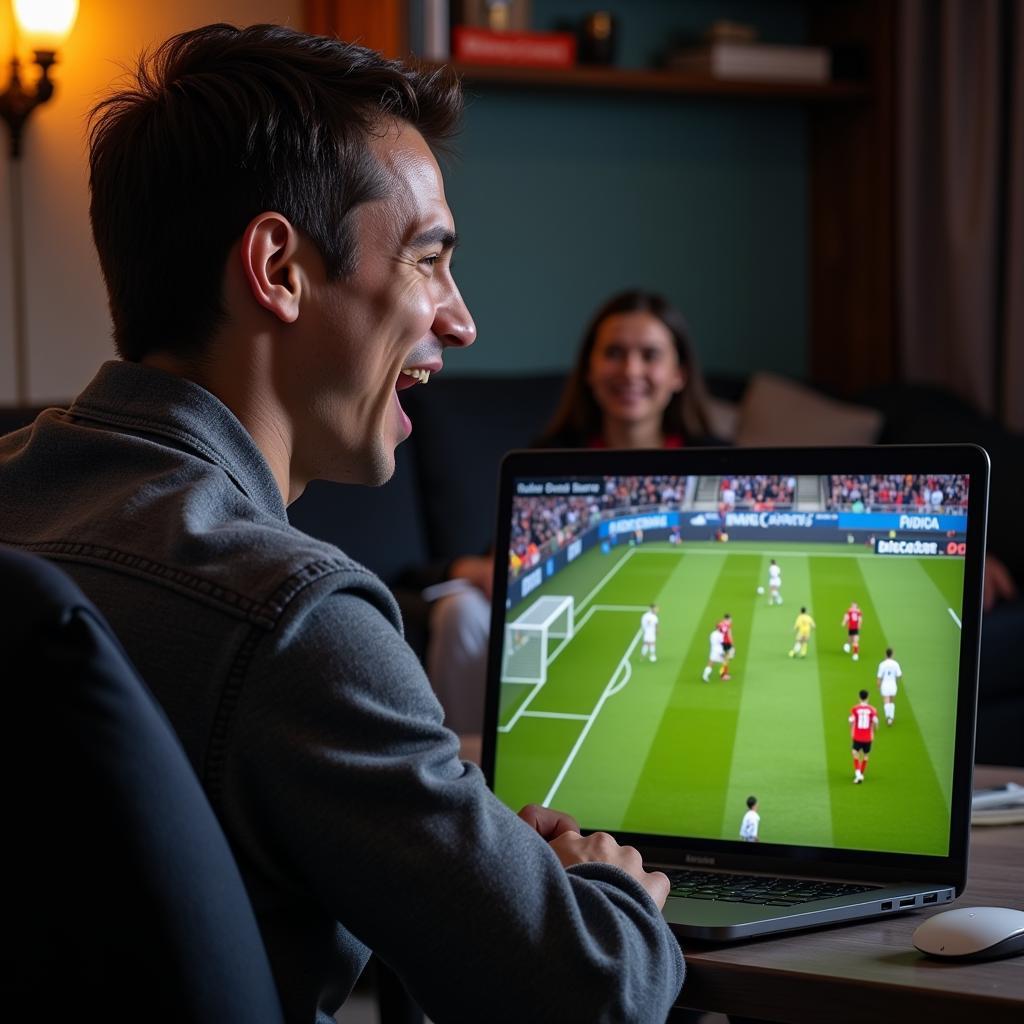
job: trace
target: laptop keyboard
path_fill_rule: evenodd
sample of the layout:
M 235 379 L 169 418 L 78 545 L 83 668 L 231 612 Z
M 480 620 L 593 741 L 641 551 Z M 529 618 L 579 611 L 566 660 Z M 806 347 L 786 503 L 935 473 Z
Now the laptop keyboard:
M 692 899 L 786 907 L 814 901 L 872 891 L 879 886 L 748 875 L 738 875 L 682 870 L 667 870 L 671 884 L 670 895 Z

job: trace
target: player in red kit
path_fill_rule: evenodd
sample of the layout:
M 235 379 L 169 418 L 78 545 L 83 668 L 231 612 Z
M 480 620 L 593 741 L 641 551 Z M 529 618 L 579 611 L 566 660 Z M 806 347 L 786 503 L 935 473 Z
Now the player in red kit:
M 869 756 L 878 720 L 877 710 L 868 701 L 868 690 L 861 690 L 859 694 L 860 702 L 851 709 L 848 719 L 851 729 L 854 770 L 854 783 L 858 784 L 864 781 Z
M 856 602 L 851 602 L 849 609 L 844 613 L 843 625 L 848 630 L 848 638 L 843 647 L 844 652 L 848 653 L 852 652 L 852 660 L 859 661 L 859 640 L 862 617 L 862 612 Z
M 728 668 L 735 653 L 733 643 L 731 615 L 727 613 L 720 622 L 716 623 L 716 628 L 722 635 L 722 646 L 725 658 L 720 674 L 721 680 L 728 680 L 732 678 Z

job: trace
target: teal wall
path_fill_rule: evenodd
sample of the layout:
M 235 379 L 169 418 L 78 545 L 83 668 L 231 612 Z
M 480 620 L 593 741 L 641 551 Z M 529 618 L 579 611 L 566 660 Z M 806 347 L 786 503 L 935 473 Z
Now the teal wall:
M 607 296 L 626 286 L 641 286 L 665 292 L 687 315 L 706 369 L 742 373 L 763 367 L 802 376 L 807 368 L 807 130 L 804 109 L 797 103 L 498 88 L 476 85 L 468 87 L 467 112 L 456 158 L 445 165 L 448 196 L 462 241 L 455 263 L 456 276 L 478 324 L 479 340 L 471 350 L 447 361 L 446 374 L 559 372 L 569 366 L 586 319 Z M 640 0 L 606 6 L 619 18 L 619 65 L 651 66 L 673 33 L 698 31 L 723 15 L 756 24 L 763 39 L 793 42 L 802 39 L 801 4 L 777 2 L 718 3 L 681 0 Z M 533 0 L 533 24 L 541 29 L 574 22 L 594 3 Z

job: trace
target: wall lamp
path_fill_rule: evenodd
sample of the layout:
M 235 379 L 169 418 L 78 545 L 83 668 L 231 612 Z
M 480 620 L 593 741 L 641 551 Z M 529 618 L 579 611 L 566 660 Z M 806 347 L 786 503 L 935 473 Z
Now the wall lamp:
M 20 62 L 16 45 L 10 62 L 11 70 L 10 79 L 6 87 L 0 94 L 0 115 L 8 123 L 10 130 L 10 156 L 16 159 L 21 156 L 21 139 L 24 126 L 33 111 L 52 97 L 54 88 L 49 71 L 56 61 L 57 50 L 73 27 L 78 11 L 78 0 L 12 0 L 16 25 L 15 39 L 21 34 L 33 48 L 35 62 L 41 70 L 34 87 L 28 88 L 22 81 Z
M 57 51 L 73 27 L 78 11 L 78 0 L 12 0 L 15 26 L 9 83 L 0 92 L 0 115 L 10 128 L 10 236 L 12 255 L 15 394 L 20 405 L 29 401 L 28 351 L 24 254 L 24 238 L 21 169 L 22 136 L 25 125 L 34 110 L 52 97 L 54 88 L 49 72 L 56 61 Z M 34 53 L 34 61 L 41 71 L 34 85 L 28 86 L 23 82 L 18 45 L 19 37 L 23 37 Z

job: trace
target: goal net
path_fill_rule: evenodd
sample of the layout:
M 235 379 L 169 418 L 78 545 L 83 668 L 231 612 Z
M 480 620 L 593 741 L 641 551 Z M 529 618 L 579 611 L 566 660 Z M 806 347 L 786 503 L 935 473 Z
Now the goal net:
M 505 623 L 502 680 L 506 682 L 541 683 L 546 682 L 547 666 L 551 656 L 552 640 L 567 642 L 574 633 L 574 600 L 572 596 L 545 595 L 541 597 L 514 621 Z

